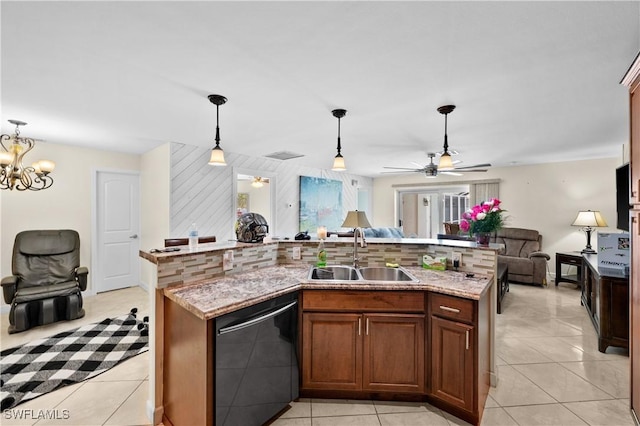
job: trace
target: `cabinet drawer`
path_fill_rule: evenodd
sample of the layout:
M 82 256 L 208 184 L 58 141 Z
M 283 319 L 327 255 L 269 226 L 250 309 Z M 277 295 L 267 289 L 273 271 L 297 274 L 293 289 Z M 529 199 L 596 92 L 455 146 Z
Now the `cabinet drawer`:
M 376 312 L 425 312 L 425 297 L 423 291 L 357 291 L 335 290 L 308 290 L 303 292 L 303 310 L 326 311 L 339 311 Z
M 561 262 L 562 263 L 567 264 L 578 265 L 582 265 L 582 260 L 578 258 L 565 256 L 558 256 L 558 258 Z
M 442 317 L 467 322 L 472 322 L 473 320 L 474 301 L 457 297 L 435 293 L 429 293 L 429 298 L 430 314 Z

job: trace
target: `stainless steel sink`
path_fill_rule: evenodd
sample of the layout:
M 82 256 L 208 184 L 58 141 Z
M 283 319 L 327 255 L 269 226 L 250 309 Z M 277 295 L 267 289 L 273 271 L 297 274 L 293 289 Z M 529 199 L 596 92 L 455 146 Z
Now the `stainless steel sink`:
M 417 279 L 408 272 L 401 268 L 379 267 L 363 267 L 358 270 L 364 280 L 379 281 L 400 281 L 404 282 L 408 281 L 417 282 L 420 281 Z
M 361 279 L 356 269 L 350 266 L 342 265 L 332 265 L 334 266 L 318 267 L 311 267 L 308 278 L 312 280 L 357 280 Z

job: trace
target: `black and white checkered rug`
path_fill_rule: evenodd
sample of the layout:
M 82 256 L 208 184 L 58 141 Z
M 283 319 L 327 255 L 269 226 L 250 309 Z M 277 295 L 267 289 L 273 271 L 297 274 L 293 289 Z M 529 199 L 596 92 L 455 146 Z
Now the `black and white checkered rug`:
M 148 350 L 148 329 L 146 324 L 136 318 L 135 309 L 127 315 L 111 319 L 106 319 L 100 323 L 90 324 L 47 338 L 37 340 L 18 347 L 3 350 L 0 354 L 1 387 L 0 391 L 1 410 L 11 408 L 21 403 L 65 386 L 83 381 L 96 376 L 125 360 Z

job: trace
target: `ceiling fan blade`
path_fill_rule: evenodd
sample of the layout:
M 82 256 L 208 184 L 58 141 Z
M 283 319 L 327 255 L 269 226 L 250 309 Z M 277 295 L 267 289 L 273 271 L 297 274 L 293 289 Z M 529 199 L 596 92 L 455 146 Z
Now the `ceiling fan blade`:
M 383 171 L 380 173 L 385 174 L 391 174 L 398 173 L 396 174 L 404 173 L 404 174 L 408 173 L 419 172 L 423 172 L 423 170 L 397 170 L 395 171 Z
M 489 170 L 485 169 L 454 169 L 450 170 L 450 171 L 458 173 L 475 172 L 486 172 Z M 444 170 L 443 172 L 440 173 L 444 173 Z
M 479 164 L 468 166 L 457 168 L 456 169 L 456 170 L 460 170 L 476 168 L 491 167 L 491 164 L 489 163 L 485 163 L 483 164 Z
M 449 171 L 442 171 L 438 173 L 441 174 L 443 174 L 455 176 L 462 176 L 462 173 L 460 173 Z
M 418 169 L 412 168 L 394 167 L 388 167 L 386 166 L 382 168 L 388 169 L 403 170 L 418 172 L 420 172 L 424 170 L 423 168 Z

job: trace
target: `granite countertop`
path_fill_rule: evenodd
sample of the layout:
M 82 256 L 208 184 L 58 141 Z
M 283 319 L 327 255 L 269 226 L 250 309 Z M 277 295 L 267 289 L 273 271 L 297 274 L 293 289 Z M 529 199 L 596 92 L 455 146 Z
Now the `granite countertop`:
M 329 280 L 308 280 L 309 265 L 279 265 L 236 275 L 228 275 L 220 278 L 186 286 L 168 288 L 164 290 L 165 296 L 201 319 L 206 320 L 294 291 L 302 289 L 382 290 L 405 290 L 432 291 L 477 300 L 488 290 L 492 281 L 491 276 L 480 275 L 475 277 L 467 277 L 464 272 L 426 270 L 420 267 L 403 267 L 420 282 L 409 282 Z
M 167 251 L 163 251 L 165 248 L 152 249 L 139 251 L 139 256 L 155 264 L 157 264 L 162 261 L 171 260 L 177 257 L 181 257 L 195 254 L 249 247 L 255 247 L 257 244 L 268 245 L 278 244 L 278 241 L 266 241 L 262 243 L 245 243 L 231 240 L 229 241 L 210 243 L 200 243 L 195 250 L 190 250 L 188 246 L 179 246 L 171 248 Z

